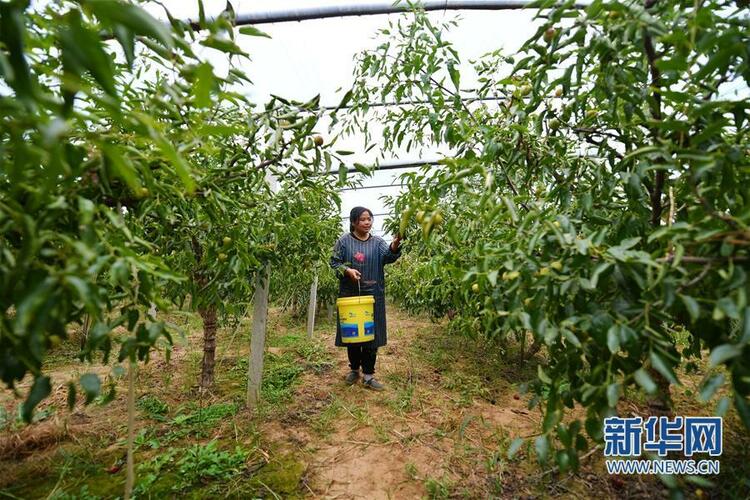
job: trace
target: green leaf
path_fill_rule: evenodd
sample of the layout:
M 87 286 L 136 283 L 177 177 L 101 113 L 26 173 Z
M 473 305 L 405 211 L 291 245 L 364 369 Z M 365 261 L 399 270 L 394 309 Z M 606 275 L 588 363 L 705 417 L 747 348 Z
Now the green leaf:
M 264 32 L 253 26 L 248 25 L 240 28 L 239 33 L 244 35 L 260 37 L 271 38 L 271 36 Z
M 20 100 L 30 103 L 33 92 L 31 75 L 25 54 L 24 40 L 26 31 L 23 12 L 25 8 L 23 2 L 0 2 L 0 42 L 8 52 L 8 59 L 9 65 L 12 69 L 12 77 L 6 73 L 5 80 L 13 89 Z
M 673 384 L 678 385 L 680 384 L 674 372 L 672 367 L 653 349 L 650 353 L 650 359 L 653 367 Z
M 85 392 L 86 396 L 85 404 L 90 404 L 99 394 L 101 387 L 101 382 L 98 375 L 92 373 L 88 373 L 81 376 L 79 380 L 81 386 Z
M 518 452 L 525 441 L 523 438 L 518 437 L 513 440 L 510 445 L 508 449 L 507 454 L 508 459 L 512 459 Z
M 580 341 L 576 335 L 572 332 L 566 328 L 563 328 L 561 331 L 562 335 L 570 342 L 576 347 L 578 348 L 582 347 L 582 345 Z
M 105 157 L 116 176 L 123 180 L 134 194 L 138 194 L 142 186 L 132 162 L 125 156 L 118 146 L 113 144 L 105 143 L 101 147 Z
M 344 95 L 337 107 L 336 110 L 346 107 L 351 100 L 352 99 L 353 93 L 352 89 L 349 89 Z
M 358 172 L 366 175 L 370 175 L 372 173 L 372 169 L 360 163 L 354 163 L 354 167 Z
M 162 136 L 152 129 L 152 136 L 156 144 L 169 162 L 175 169 L 183 184 L 189 193 L 193 193 L 195 190 L 195 182 L 192 177 L 191 170 L 187 163 L 167 139 Z
M 734 302 L 731 298 L 727 297 L 723 297 L 717 301 L 716 307 L 720 309 L 726 316 L 733 319 L 738 320 L 740 319 L 739 313 Z
M 561 472 L 566 472 L 570 467 L 570 458 L 568 454 L 567 450 L 559 450 L 556 454 L 556 462 Z
M 114 0 L 87 0 L 86 5 L 90 7 L 97 17 L 104 22 L 125 27 L 133 33 L 154 39 L 170 49 L 173 45 L 170 31 L 165 24 L 159 21 L 142 8 L 132 4 Z
M 195 99 L 195 105 L 199 108 L 205 108 L 211 105 L 210 93 L 214 83 L 214 75 L 212 66 L 207 61 L 198 66 L 196 73 L 196 77 L 195 84 L 193 88 L 193 92 Z
M 645 370 L 641 368 L 634 372 L 634 379 L 647 393 L 652 394 L 657 391 L 657 387 L 649 374 Z
M 613 354 L 619 351 L 620 347 L 620 324 L 614 324 L 607 330 L 607 344 L 610 351 Z
M 93 314 L 96 313 L 96 302 L 94 294 L 91 288 L 87 282 L 76 276 L 65 276 L 65 282 L 69 284 L 76 292 L 78 296 L 85 305 L 89 312 Z
M 339 172 L 339 183 L 343 185 L 343 184 L 347 183 L 346 182 L 348 171 L 347 167 L 342 163 L 339 167 L 338 174 Z
M 680 294 L 679 296 L 686 308 L 690 317 L 692 324 L 699 318 L 700 314 L 700 308 L 698 302 L 693 298 L 689 296 Z
M 104 50 L 100 36 L 83 23 L 80 11 L 72 10 L 64 16 L 65 22 L 59 36 L 62 48 L 62 62 L 67 74 L 77 78 L 85 69 L 90 73 L 106 93 L 113 97 L 117 97 L 115 85 L 114 70 L 111 58 Z
M 704 403 L 710 400 L 715 393 L 723 384 L 725 379 L 723 374 L 717 374 L 707 379 L 701 388 L 699 396 L 699 400 Z
M 538 375 L 538 379 L 544 383 L 548 385 L 552 383 L 552 381 L 549 377 L 544 371 L 541 365 L 537 365 Z
M 497 285 L 498 270 L 494 270 L 488 273 L 488 279 L 490 283 L 493 287 Z
M 460 73 L 456 68 L 453 62 L 449 62 L 447 66 L 448 71 L 452 82 L 456 90 L 460 92 Z
M 113 32 L 121 46 L 125 55 L 129 68 L 132 68 L 135 61 L 135 42 L 134 33 L 125 27 L 120 25 L 114 27 Z
M 728 360 L 738 356 L 742 353 L 742 348 L 736 345 L 730 344 L 723 344 L 713 349 L 710 354 L 709 359 L 709 367 L 713 368 L 722 363 L 724 363 Z
M 32 421 L 33 411 L 39 403 L 51 393 L 51 387 L 50 378 L 47 376 L 37 376 L 34 380 L 34 382 L 22 407 L 22 417 L 24 421 L 28 423 Z
M 619 399 L 621 385 L 618 383 L 611 383 L 607 388 L 606 395 L 607 393 L 608 406 L 612 408 L 616 408 L 617 403 Z
M 543 435 L 538 437 L 535 441 L 535 448 L 538 460 L 542 464 L 546 463 L 549 453 L 549 441 L 547 435 Z

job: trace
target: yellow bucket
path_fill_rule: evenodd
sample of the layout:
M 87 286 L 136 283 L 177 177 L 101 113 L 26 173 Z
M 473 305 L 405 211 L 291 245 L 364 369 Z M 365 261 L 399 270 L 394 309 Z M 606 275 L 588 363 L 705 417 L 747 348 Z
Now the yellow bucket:
M 375 340 L 374 308 L 374 296 L 366 296 L 346 297 L 337 299 L 337 304 L 339 315 L 339 322 L 341 334 L 341 339 L 343 343 L 360 343 Z

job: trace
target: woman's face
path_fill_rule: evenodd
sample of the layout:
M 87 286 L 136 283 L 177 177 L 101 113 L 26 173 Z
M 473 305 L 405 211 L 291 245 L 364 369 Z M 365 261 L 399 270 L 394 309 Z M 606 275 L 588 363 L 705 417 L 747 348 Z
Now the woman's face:
M 362 233 L 368 233 L 372 226 L 372 217 L 369 211 L 364 211 L 359 217 L 354 225 L 355 231 Z

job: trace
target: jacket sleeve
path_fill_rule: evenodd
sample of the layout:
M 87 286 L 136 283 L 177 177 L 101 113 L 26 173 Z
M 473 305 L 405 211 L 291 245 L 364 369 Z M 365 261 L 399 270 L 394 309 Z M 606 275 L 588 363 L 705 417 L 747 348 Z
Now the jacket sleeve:
M 337 278 L 342 279 L 344 278 L 344 274 L 348 267 L 344 260 L 344 251 L 342 237 L 335 244 L 333 249 L 333 253 L 330 259 L 330 264 L 331 268 L 335 271 Z
M 379 241 L 379 250 L 384 263 L 387 264 L 395 262 L 401 255 L 401 250 L 400 246 L 397 252 L 392 251 L 389 244 L 387 243 L 381 238 Z

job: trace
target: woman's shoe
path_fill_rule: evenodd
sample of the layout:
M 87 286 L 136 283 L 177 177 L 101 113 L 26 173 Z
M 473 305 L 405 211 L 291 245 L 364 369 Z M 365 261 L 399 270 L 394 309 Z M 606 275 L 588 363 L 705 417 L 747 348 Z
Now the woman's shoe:
M 370 379 L 363 382 L 365 386 L 366 387 L 373 390 L 380 391 L 384 390 L 384 385 L 376 380 L 375 378 L 370 378 Z
M 349 374 L 346 376 L 345 380 L 347 384 L 352 385 L 359 379 L 359 371 L 353 370 L 351 370 Z

